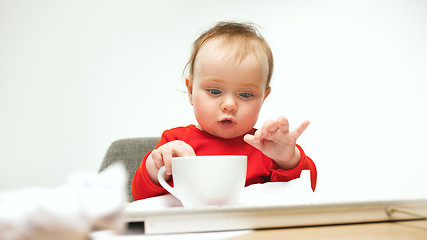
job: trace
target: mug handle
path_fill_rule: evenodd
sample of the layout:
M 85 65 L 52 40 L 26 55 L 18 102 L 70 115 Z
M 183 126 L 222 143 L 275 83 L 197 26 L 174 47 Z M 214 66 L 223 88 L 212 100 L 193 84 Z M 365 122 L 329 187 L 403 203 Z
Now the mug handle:
M 162 187 L 164 188 L 170 193 L 178 199 L 180 199 L 175 189 L 168 184 L 165 180 L 164 178 L 165 170 L 165 166 L 163 166 L 159 169 L 158 173 L 157 178 L 158 176 L 158 180 Z

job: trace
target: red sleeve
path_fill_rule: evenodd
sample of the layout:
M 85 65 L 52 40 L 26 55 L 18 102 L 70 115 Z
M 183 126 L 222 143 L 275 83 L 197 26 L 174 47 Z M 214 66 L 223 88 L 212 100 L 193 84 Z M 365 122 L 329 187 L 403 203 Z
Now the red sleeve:
M 131 187 L 131 192 L 133 197 L 135 201 L 143 199 L 157 196 L 162 195 L 168 193 L 164 188 L 157 185 L 152 182 L 147 173 L 146 168 L 146 161 L 151 152 L 150 150 L 144 157 L 140 165 L 137 169 L 132 180 Z M 167 129 L 162 135 L 161 140 L 156 144 L 156 149 L 169 141 L 173 140 L 174 137 Z
M 287 182 L 294 179 L 299 178 L 302 171 L 305 170 L 310 170 L 311 187 L 314 192 L 316 187 L 317 181 L 317 170 L 315 165 L 311 158 L 308 157 L 304 152 L 302 148 L 298 145 L 296 145 L 299 150 L 301 154 L 301 156 L 300 163 L 295 168 L 287 170 L 280 169 L 274 161 L 274 166 L 272 170 L 271 181 L 274 182 Z
M 161 195 L 166 193 L 165 189 L 153 183 L 149 177 L 145 167 L 146 162 L 147 158 L 151 152 L 147 153 L 140 165 L 137 169 L 132 180 L 131 186 L 131 190 L 134 201 Z

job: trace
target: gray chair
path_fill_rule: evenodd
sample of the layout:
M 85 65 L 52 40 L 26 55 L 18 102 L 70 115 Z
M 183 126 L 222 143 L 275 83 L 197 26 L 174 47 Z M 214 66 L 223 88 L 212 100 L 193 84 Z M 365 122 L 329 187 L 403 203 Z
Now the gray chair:
M 128 193 L 128 201 L 132 203 L 133 199 L 131 192 L 130 187 L 132 179 L 137 168 L 140 164 L 144 156 L 150 151 L 154 149 L 157 143 L 161 139 L 158 137 L 146 137 L 144 138 L 133 138 L 121 139 L 113 142 L 108 149 L 105 155 L 98 172 L 100 172 L 110 165 L 116 162 L 122 162 L 125 166 L 128 177 L 127 191 Z

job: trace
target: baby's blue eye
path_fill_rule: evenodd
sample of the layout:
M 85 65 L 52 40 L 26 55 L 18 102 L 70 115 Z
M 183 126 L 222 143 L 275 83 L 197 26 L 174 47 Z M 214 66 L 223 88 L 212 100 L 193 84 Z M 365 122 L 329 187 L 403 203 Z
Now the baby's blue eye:
M 220 90 L 216 89 L 208 89 L 208 91 L 210 94 L 217 95 L 222 93 Z
M 253 97 L 253 94 L 247 93 L 240 93 L 239 95 L 244 98 L 249 98 Z

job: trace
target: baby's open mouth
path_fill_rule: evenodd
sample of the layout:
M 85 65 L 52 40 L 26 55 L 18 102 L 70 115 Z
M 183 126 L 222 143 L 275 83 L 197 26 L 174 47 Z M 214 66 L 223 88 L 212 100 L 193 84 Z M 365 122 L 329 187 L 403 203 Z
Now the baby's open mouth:
M 235 123 L 232 119 L 224 119 L 219 122 L 219 123 L 223 129 L 224 128 L 227 129 L 232 127 L 236 124 Z

